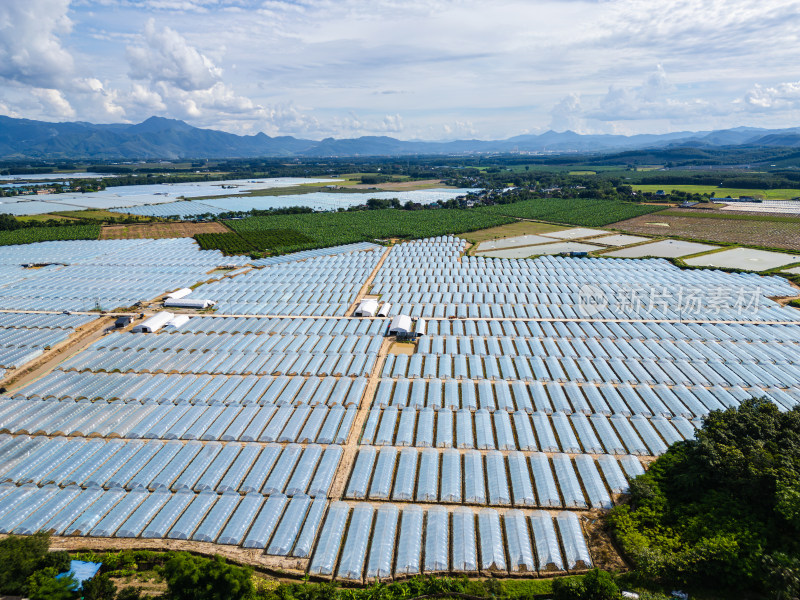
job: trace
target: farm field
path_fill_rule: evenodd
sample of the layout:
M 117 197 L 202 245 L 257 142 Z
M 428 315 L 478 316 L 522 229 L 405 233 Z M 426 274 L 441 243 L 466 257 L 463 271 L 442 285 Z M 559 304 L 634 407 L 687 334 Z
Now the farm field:
M 624 233 L 686 238 L 705 241 L 758 246 L 777 249 L 800 250 L 800 221 L 793 219 L 777 221 L 771 219 L 709 218 L 709 216 L 697 216 L 691 211 L 679 214 L 674 209 L 657 214 L 637 217 L 611 224 L 607 227 Z
M 494 258 L 509 258 L 516 259 L 527 258 L 532 256 L 556 254 L 574 252 L 593 252 L 601 249 L 603 247 L 587 243 L 569 241 L 565 241 L 528 246 L 515 247 L 493 250 L 482 250 L 475 255 L 480 256 Z
M 392 209 L 335 213 L 328 212 L 252 217 L 240 220 L 226 221 L 227 225 L 246 241 L 248 246 L 263 250 L 286 252 L 390 238 L 410 238 L 451 234 L 483 229 L 512 222 L 512 218 L 493 213 L 485 208 L 459 210 L 431 210 L 409 211 Z M 288 245 L 274 246 L 274 231 L 292 232 L 309 239 Z M 240 252 L 247 252 L 243 243 Z M 225 240 L 230 248 L 230 240 Z
M 660 216 L 685 216 L 708 219 L 759 221 L 777 223 L 793 223 L 800 224 L 800 216 L 781 214 L 766 214 L 762 212 L 732 211 L 728 210 L 724 207 L 720 206 L 719 208 L 711 209 L 688 209 L 674 208 L 668 209 L 660 213 Z
M 499 214 L 524 219 L 529 219 L 547 221 L 555 223 L 591 227 L 600 227 L 617 221 L 663 210 L 665 206 L 637 204 L 618 200 L 568 199 L 546 198 L 526 200 L 510 204 L 491 206 L 486 210 Z
M 6 231 L 0 231 L 0 246 L 22 244 L 58 240 L 93 240 L 98 238 L 101 228 L 98 223 L 97 225 L 84 225 L 49 227 L 32 227 L 21 229 Z
M 473 244 L 478 244 L 485 241 L 529 235 L 537 235 L 550 232 L 563 230 L 566 227 L 532 221 L 520 220 L 504 225 L 466 233 L 460 236 Z
M 103 226 L 100 233 L 100 239 L 152 239 L 192 237 L 198 234 L 221 234 L 230 233 L 229 229 L 221 223 L 217 222 L 198 223 L 184 222 L 159 222 L 157 223 L 114 225 Z
M 713 192 L 717 198 L 728 197 L 737 198 L 741 196 L 749 196 L 758 197 L 766 199 L 791 199 L 800 196 L 800 189 L 768 189 L 764 190 L 740 188 L 722 188 L 711 185 L 662 184 L 632 184 L 633 189 L 637 191 L 650 192 L 654 193 L 659 190 L 663 190 L 668 193 L 672 190 L 677 190 L 685 192 L 702 194 L 706 193 L 710 194 Z
M 251 190 L 238 194 L 232 194 L 226 197 L 241 198 L 265 196 L 278 196 L 304 194 L 319 192 L 354 192 L 368 193 L 375 190 L 388 191 L 408 191 L 444 188 L 448 187 L 439 180 L 434 179 L 426 180 L 414 180 L 391 182 L 376 184 L 366 184 L 360 183 L 359 174 L 349 174 L 336 179 L 332 179 L 327 183 L 322 185 L 318 183 L 305 183 L 293 187 L 258 189 Z M 201 200 L 217 198 L 219 196 L 186 196 L 186 200 Z M 328 186 L 336 186 L 341 189 L 333 189 Z
M 120 218 L 120 213 L 104 210 L 90 210 L 60 211 L 52 213 L 53 217 L 60 218 L 88 219 L 92 220 L 103 221 L 115 218 Z M 131 215 L 132 218 L 146 222 L 150 220 L 150 218 Z
M 743 248 L 733 248 L 686 259 L 686 263 L 693 266 L 701 266 L 731 268 L 743 268 L 754 271 L 764 271 L 786 266 L 800 262 L 800 255 L 795 255 Z
M 623 499 L 632 481 L 674 442 L 693 438 L 705 414 L 762 395 L 784 409 L 800 404 L 800 313 L 768 299 L 795 291 L 784 278 L 680 269 L 662 260 L 591 260 L 553 256 L 528 261 L 464 256 L 465 239 L 440 236 L 390 246 L 364 244 L 252 261 L 252 267 L 209 278 L 209 270 L 222 263 L 219 253 L 201 251 L 189 239 L 77 241 L 9 249 L 4 272 L 13 283 L 0 288 L 0 368 L 24 369 L 28 357 L 99 315 L 60 315 L 94 305 L 126 306 L 180 287 L 192 287 L 187 299 L 215 298 L 217 313 L 162 313 L 162 326 L 148 333 L 119 330 L 74 344 L 61 360 L 13 386 L 0 399 L 0 465 L 4 478 L 0 529 L 21 534 L 50 531 L 59 547 L 200 549 L 280 571 L 283 575 L 362 583 L 417 573 L 537 577 L 624 566 L 599 518 Z M 325 218 L 400 216 L 404 222 L 381 221 L 387 230 L 452 225 L 435 217 L 499 218 L 482 210 L 333 212 Z M 650 286 L 655 279 L 671 289 L 686 282 L 699 289 L 690 315 L 676 295 L 651 306 L 626 304 L 624 286 Z M 279 216 L 232 222 L 277 244 L 304 233 Z M 401 314 L 426 319 L 427 333 L 397 350 L 387 332 L 391 318 Z M 710 302 L 720 286 L 757 294 L 760 304 L 745 314 Z M 588 282 L 620 293 L 590 316 L 583 314 L 581 289 Z M 386 317 L 353 318 L 353 309 L 367 293 L 382 304 Z M 46 270 L 24 269 L 20 264 L 69 256 L 77 261 Z

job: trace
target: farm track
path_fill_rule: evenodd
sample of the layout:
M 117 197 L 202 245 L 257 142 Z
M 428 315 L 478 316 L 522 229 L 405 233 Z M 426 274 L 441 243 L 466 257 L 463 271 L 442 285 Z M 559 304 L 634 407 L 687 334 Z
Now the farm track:
M 0 380 L 0 383 L 10 390 L 19 388 L 49 373 L 62 362 L 78 353 L 103 336 L 105 332 L 105 328 L 113 324 L 113 318 L 103 317 L 76 328 L 76 332 L 66 340 L 55 346 L 20 370 L 11 370 L 5 379 Z

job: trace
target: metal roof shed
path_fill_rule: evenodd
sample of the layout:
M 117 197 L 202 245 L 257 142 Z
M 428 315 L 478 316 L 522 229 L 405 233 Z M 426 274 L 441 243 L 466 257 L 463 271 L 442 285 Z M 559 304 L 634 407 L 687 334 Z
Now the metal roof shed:
M 164 307 L 180 308 L 203 309 L 207 308 L 216 304 L 215 300 L 201 299 L 183 298 L 181 299 L 169 299 L 164 302 Z
M 152 333 L 157 331 L 166 325 L 174 316 L 172 313 L 166 311 L 162 311 L 144 321 L 132 329 L 132 332 L 137 332 Z
M 412 328 L 412 322 L 410 317 L 406 315 L 400 314 L 393 318 L 389 328 L 389 335 L 403 334 L 407 334 L 411 332 Z
M 373 299 L 363 299 L 360 303 L 355 312 L 353 316 L 360 317 L 374 317 L 378 310 L 378 304 L 377 300 Z

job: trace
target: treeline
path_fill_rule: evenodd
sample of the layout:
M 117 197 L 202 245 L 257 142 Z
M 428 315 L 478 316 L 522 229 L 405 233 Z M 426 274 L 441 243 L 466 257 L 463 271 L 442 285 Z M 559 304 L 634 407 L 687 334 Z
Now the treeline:
M 34 220 L 20 220 L 9 214 L 0 213 L 0 231 L 13 231 L 23 229 L 36 228 L 70 226 L 96 224 L 96 221 L 88 219 L 74 219 L 70 220 L 60 219 Z
M 639 180 L 641 184 L 666 185 L 707 185 L 725 188 L 764 189 L 775 189 L 796 188 L 800 182 L 800 172 L 765 173 L 742 175 L 741 172 L 728 174 L 716 172 L 712 173 L 685 173 L 674 174 L 667 172 L 644 176 Z
M 72 554 L 62 551 L 48 552 L 49 538 L 45 533 L 26 537 L 10 536 L 0 541 L 0 594 L 25 596 L 33 600 L 259 600 L 406 600 L 414 598 L 465 598 L 471 600 L 622 600 L 622 590 L 630 584 L 624 577 L 595 569 L 584 575 L 545 579 L 534 578 L 522 579 L 470 579 L 466 577 L 420 576 L 401 581 L 374 584 L 364 587 L 342 587 L 333 582 L 313 582 L 309 581 L 281 582 L 257 574 L 251 567 L 230 563 L 220 556 L 206 557 L 183 552 L 162 552 L 142 550 L 111 552 L 80 552 Z M 100 572 L 80 586 L 69 572 L 71 559 L 101 564 Z M 641 591 L 640 600 L 667 600 L 667 596 L 655 592 Z M 145 595 L 136 582 L 147 582 L 149 589 Z M 163 593 L 153 595 L 153 588 L 164 589 Z M 120 586 L 123 579 L 133 583 Z

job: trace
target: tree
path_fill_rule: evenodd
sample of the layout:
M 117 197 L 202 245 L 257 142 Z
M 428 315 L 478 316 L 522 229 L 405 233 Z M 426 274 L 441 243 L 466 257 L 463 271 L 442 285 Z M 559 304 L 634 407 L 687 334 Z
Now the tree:
M 611 573 L 595 568 L 583 577 L 584 595 L 584 600 L 618 600 L 621 596 L 621 592 L 614 579 Z
M 141 600 L 142 597 L 141 592 L 141 588 L 135 587 L 126 587 L 117 592 L 116 600 Z
M 71 573 L 59 578 L 57 569 L 53 567 L 47 567 L 33 573 L 29 578 L 27 584 L 29 600 L 72 600 L 78 597 L 78 585 Z
M 20 537 L 12 535 L 0 541 L 0 594 L 7 595 L 23 595 L 28 579 L 35 571 L 43 566 L 57 567 L 57 565 L 49 565 L 43 564 L 47 555 L 49 544 L 49 538 L 47 534 L 38 533 L 31 536 Z
M 114 600 L 116 596 L 116 588 L 114 584 L 107 575 L 98 573 L 90 579 L 83 582 L 82 586 L 83 600 Z
M 564 578 L 556 579 L 553 583 L 553 600 L 617 600 L 621 599 L 621 593 L 610 573 L 598 569 L 594 569 L 581 578 Z
M 235 600 L 247 598 L 253 593 L 252 569 L 229 564 L 218 554 L 212 559 L 193 556 L 187 553 L 178 553 L 162 567 L 162 572 L 167 584 L 166 598 L 173 600 Z
M 636 573 L 643 580 L 659 579 L 678 585 L 706 585 L 710 580 L 720 589 L 784 592 L 789 583 L 797 581 L 800 565 L 794 558 L 800 555 L 800 407 L 782 413 L 774 403 L 765 399 L 751 399 L 743 402 L 738 408 L 711 412 L 705 419 L 694 440 L 676 443 L 652 464 L 646 473 L 631 482 L 630 504 L 614 508 L 609 519 L 620 545 L 636 566 Z

